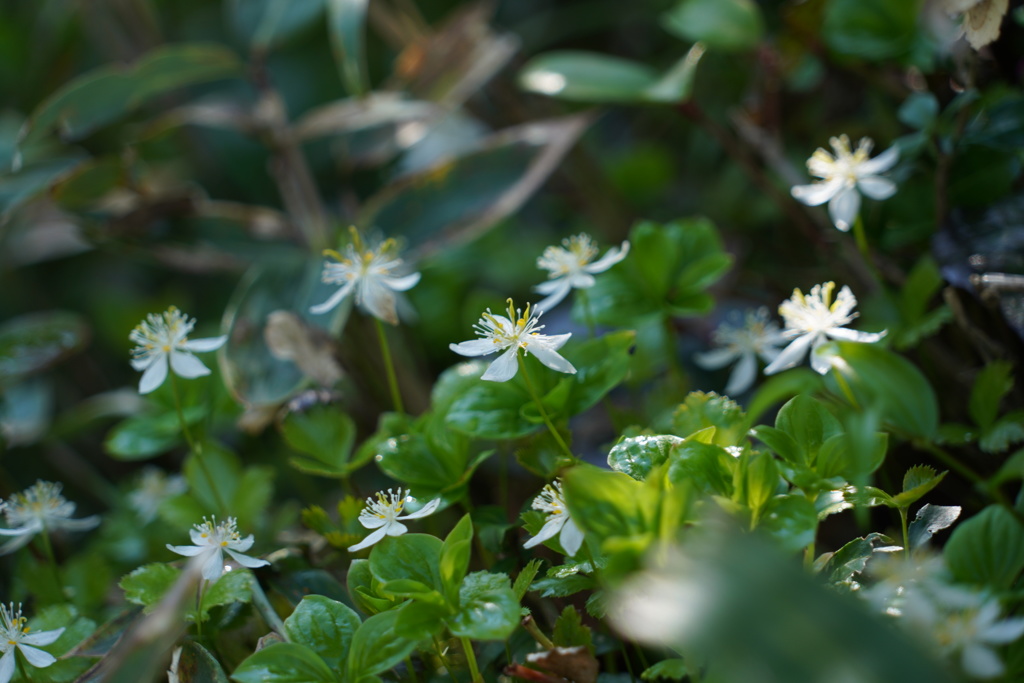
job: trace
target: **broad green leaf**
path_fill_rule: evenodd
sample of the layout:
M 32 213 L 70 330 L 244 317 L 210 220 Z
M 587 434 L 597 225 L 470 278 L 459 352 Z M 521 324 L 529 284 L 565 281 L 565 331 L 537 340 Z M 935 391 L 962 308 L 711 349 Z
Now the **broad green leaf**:
M 755 421 L 771 408 L 781 402 L 797 395 L 804 394 L 812 395 L 820 391 L 823 383 L 822 376 L 809 368 L 796 368 L 780 374 L 772 376 L 765 380 L 755 392 L 747 408 L 748 417 L 750 421 Z
M 920 9 L 920 0 L 893 3 L 888 0 L 830 0 L 825 6 L 824 24 L 822 30 L 822 37 L 831 49 L 843 55 L 875 61 L 906 57 L 913 47 Z
M 448 428 L 445 424 L 443 415 L 429 411 L 413 421 L 398 419 L 381 420 L 381 428 L 373 438 L 376 442 L 373 457 L 379 468 L 389 476 L 424 494 L 450 493 L 466 483 L 479 463 L 479 458 L 470 459 L 469 440 L 463 435 Z
M 853 576 L 862 572 L 871 558 L 878 549 L 884 547 L 895 547 L 893 540 L 879 533 L 872 533 L 864 537 L 854 539 L 829 556 L 827 561 L 816 571 L 830 584 L 835 585 L 848 583 Z
M 232 674 L 232 679 L 241 683 L 337 683 L 339 679 L 319 655 L 310 648 L 302 644 L 294 643 L 275 643 L 255 652 L 243 661 Z
M 238 602 L 246 603 L 250 601 L 252 592 L 251 582 L 255 579 L 247 569 L 237 569 L 232 571 L 226 571 L 215 581 L 211 584 L 207 585 L 202 595 L 199 618 L 203 621 L 209 620 L 209 611 L 214 607 L 232 604 Z
M 680 436 L 687 437 L 700 430 L 709 427 L 715 427 L 713 442 L 721 447 L 738 445 L 747 435 L 747 420 L 743 409 L 733 400 L 725 396 L 720 396 L 713 392 L 706 393 L 698 391 L 689 393 L 684 401 L 673 414 L 672 423 L 675 433 Z
M 593 639 L 591 629 L 583 625 L 580 613 L 571 605 L 567 605 L 555 623 L 552 633 L 552 641 L 558 647 L 569 647 L 584 646 L 590 653 L 594 653 Z
M 1024 567 L 1024 528 L 1012 513 L 998 505 L 990 505 L 973 517 L 960 523 L 945 544 L 943 554 L 947 564 L 955 580 L 987 586 L 1000 590 L 1009 589 Z
M 289 412 L 279 426 L 282 436 L 291 448 L 305 455 L 290 458 L 289 463 L 304 473 L 332 477 L 344 477 L 363 463 L 349 460 L 355 438 L 355 424 L 351 418 L 332 404 L 317 404 L 300 412 Z
M 271 466 L 251 466 L 242 471 L 238 486 L 229 504 L 231 514 L 236 517 L 242 526 L 248 527 L 256 523 L 268 510 L 273 496 L 273 484 L 278 472 Z
M 392 668 L 415 649 L 417 642 L 394 636 L 394 632 L 399 613 L 393 610 L 370 617 L 356 631 L 349 654 L 348 681 L 358 681 L 364 677 L 382 673 Z
M 775 427 L 790 436 L 798 448 L 801 455 L 801 464 L 809 465 L 815 462 L 823 443 L 830 438 L 842 432 L 842 428 L 838 420 L 818 401 L 808 395 L 798 395 L 785 404 L 780 410 L 776 418 Z
M 686 40 L 704 42 L 711 50 L 732 51 L 749 50 L 757 45 L 764 31 L 764 22 L 757 4 L 751 0 L 683 0 L 661 18 L 666 30 Z
M 380 591 L 380 581 L 374 578 L 370 568 L 369 560 L 363 559 L 356 559 L 351 562 L 346 578 L 347 587 L 354 604 L 365 614 L 372 615 L 389 610 L 398 605 L 403 600 L 386 596 Z
M 562 352 L 576 367 L 577 373 L 560 380 L 569 384 L 569 393 L 565 405 L 565 411 L 570 416 L 575 416 L 589 409 L 623 381 L 629 371 L 630 353 L 635 341 L 635 333 L 629 329 L 610 333 L 596 339 L 591 339 L 577 345 L 572 343 L 566 345 Z
M 929 128 L 936 119 L 940 108 L 938 100 L 932 92 L 912 92 L 898 108 L 897 116 L 900 121 L 912 129 L 922 130 Z
M 439 565 L 443 542 L 435 537 L 423 534 L 405 534 L 397 537 L 386 537 L 372 549 L 369 558 L 370 570 L 375 578 L 383 583 L 406 579 L 416 581 L 434 590 L 443 591 L 444 587 L 441 579 Z
M 758 528 L 768 532 L 781 548 L 789 552 L 800 551 L 814 541 L 818 522 L 817 512 L 813 503 L 801 494 L 787 494 L 772 498 L 766 506 Z
M 733 498 L 743 503 L 750 509 L 755 521 L 760 517 L 761 511 L 778 489 L 780 481 L 779 470 L 774 459 L 768 453 L 744 453 L 739 462 L 739 477 L 734 477 L 734 481 L 738 480 Z
M 320 595 L 309 595 L 303 599 L 284 623 L 286 633 L 291 642 L 301 643 L 316 652 L 330 668 L 336 671 L 342 670 L 347 663 L 349 650 L 354 634 L 361 622 L 357 614 L 350 608 L 342 603 Z
M 315 24 L 323 13 L 325 0 L 229 0 L 229 24 L 241 42 L 249 44 L 253 52 L 263 53 L 309 29 L 311 25 Z
M 440 553 L 439 568 L 442 585 L 450 601 L 454 602 L 458 595 L 459 587 L 468 570 L 470 556 L 472 551 L 473 525 L 470 515 L 466 513 L 445 539 Z
M 528 402 L 532 402 L 528 394 L 515 378 L 507 382 L 487 382 L 479 379 L 489 363 L 476 361 L 459 364 L 445 371 L 439 380 L 435 392 L 458 393 L 446 413 L 445 422 L 450 428 L 476 438 L 503 439 L 517 438 L 538 430 L 541 426 L 524 418 L 520 409 Z
M 778 455 L 789 464 L 793 466 L 803 465 L 804 461 L 803 451 L 798 446 L 793 438 L 788 434 L 780 429 L 763 425 L 759 425 L 752 430 L 752 434 L 772 451 Z
M 646 681 L 665 680 L 683 681 L 689 674 L 684 660 L 679 658 L 670 658 L 658 662 L 651 666 L 641 673 L 641 679 Z
M 108 433 L 103 446 L 108 454 L 119 460 L 131 461 L 148 459 L 171 450 L 182 441 L 180 420 L 175 412 L 167 412 L 156 415 L 143 414 L 130 417 L 117 425 Z M 191 406 L 183 411 L 187 423 L 192 426 L 201 421 L 205 415 L 205 409 L 200 406 Z
M 914 521 L 910 524 L 908 532 L 910 549 L 915 550 L 924 547 L 934 534 L 951 526 L 959 517 L 961 510 L 961 506 L 944 506 L 925 504 L 918 511 Z
M 996 422 L 979 440 L 978 445 L 985 451 L 989 453 L 1001 453 L 1014 444 L 1024 441 L 1024 411 L 1014 411 L 999 418 Z
M 183 646 L 177 662 L 177 672 L 179 683 L 229 683 L 229 679 L 216 658 L 200 644 L 194 641 L 187 641 Z
M 616 536 L 640 537 L 652 531 L 654 501 L 647 500 L 647 490 L 642 483 L 620 472 L 612 472 L 592 467 L 579 466 L 566 472 L 563 478 L 563 488 L 567 505 L 572 518 L 585 533 L 600 542 Z
M 645 64 L 603 54 L 581 51 L 554 51 L 541 54 L 531 59 L 519 73 L 519 84 L 525 90 L 572 101 L 587 102 L 635 102 L 644 100 L 644 92 L 658 82 L 658 72 Z
M 884 461 L 888 446 L 888 434 L 876 431 L 869 440 L 870 448 L 864 453 L 858 452 L 854 441 L 849 434 L 836 434 L 828 438 L 822 445 L 814 469 L 817 474 L 825 479 L 840 477 L 848 481 L 859 482 L 878 469 Z
M 519 625 L 520 617 L 520 605 L 510 585 L 508 575 L 482 571 L 472 573 L 465 577 L 459 590 L 459 604 L 457 612 L 447 620 L 449 628 L 454 635 L 479 640 L 506 640 Z
M 674 484 L 689 484 L 700 494 L 709 493 L 728 497 L 732 495 L 733 469 L 736 463 L 734 457 L 728 454 L 722 447 L 705 443 L 690 438 L 682 444 L 673 449 L 670 455 L 666 479 Z
M 4 224 L 20 206 L 41 194 L 54 184 L 71 173 L 85 162 L 81 153 L 52 159 L 44 159 L 26 164 L 15 173 L 0 175 L 0 224 Z
M 328 20 L 330 30 L 331 44 L 336 62 L 346 88 L 352 95 L 362 95 L 369 90 L 363 51 L 363 33 L 368 0 L 327 0 Z
M 180 571 L 166 564 L 160 563 L 152 563 L 138 568 L 123 577 L 118 584 L 121 589 L 125 591 L 125 599 L 132 603 L 144 606 L 147 611 L 161 599 L 179 577 Z
M 61 311 L 47 311 L 22 316 L 8 320 L 0 328 L 0 387 L 11 384 L 24 377 L 46 369 L 82 349 L 87 342 L 89 331 L 82 317 L 73 313 Z
M 200 502 L 207 510 L 224 514 L 228 512 L 224 508 L 235 498 L 242 475 L 241 461 L 237 455 L 214 441 L 205 441 L 199 444 L 199 452 L 194 452 L 189 455 L 183 467 L 183 473 L 189 484 L 190 495 Z
M 445 604 L 440 604 L 413 599 L 407 601 L 397 610 L 398 614 L 394 634 L 400 638 L 412 641 L 423 641 L 439 635 L 445 627 L 445 621 L 453 612 L 453 607 Z
M 683 443 L 683 439 L 673 435 L 640 435 L 633 437 L 624 437 L 610 449 L 608 457 L 608 464 L 612 469 L 626 474 L 642 482 L 653 468 L 667 461 L 673 448 Z
M 969 412 L 975 423 L 985 431 L 993 426 L 998 416 L 999 406 L 1003 398 L 1013 387 L 1014 382 L 1012 368 L 1012 364 L 1007 361 L 993 361 L 985 366 L 977 375 L 970 395 Z

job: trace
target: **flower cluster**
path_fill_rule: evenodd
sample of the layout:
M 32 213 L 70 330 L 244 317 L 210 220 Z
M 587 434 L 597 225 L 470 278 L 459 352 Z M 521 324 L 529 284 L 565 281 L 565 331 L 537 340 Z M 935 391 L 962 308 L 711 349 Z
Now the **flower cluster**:
M 71 531 L 85 531 L 96 527 L 100 522 L 98 515 L 79 519 L 72 518 L 76 508 L 75 504 L 66 500 L 61 494 L 62 484 L 42 481 L 40 480 L 23 492 L 11 495 L 6 501 L 0 501 L 0 508 L 5 518 L 8 528 L 0 528 L 0 536 L 10 536 L 15 537 L 0 547 L 0 555 L 6 555 L 24 546 L 37 534 L 60 530 Z

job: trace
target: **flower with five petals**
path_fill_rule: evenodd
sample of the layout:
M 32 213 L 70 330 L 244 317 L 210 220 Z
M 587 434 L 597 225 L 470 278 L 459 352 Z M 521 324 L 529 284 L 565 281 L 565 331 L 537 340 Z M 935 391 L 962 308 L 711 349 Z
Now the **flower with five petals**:
M 582 532 L 571 517 L 567 508 L 562 490 L 562 484 L 556 479 L 553 483 L 546 485 L 539 495 L 533 500 L 532 507 L 548 514 L 548 518 L 538 533 L 524 544 L 524 548 L 531 548 L 558 535 L 560 544 L 565 551 L 570 557 L 575 555 L 581 547 L 584 537 Z
M 254 542 L 253 534 L 242 538 L 237 529 L 237 520 L 232 516 L 217 525 L 215 518 L 211 520 L 204 517 L 202 524 L 196 524 L 190 532 L 190 537 L 194 546 L 173 546 L 167 543 L 166 547 L 173 552 L 188 557 L 200 557 L 202 564 L 202 577 L 209 582 L 219 578 L 225 569 L 225 552 L 236 562 L 243 567 L 256 568 L 269 565 L 269 561 L 248 557 L 243 553 L 251 548 Z
M 785 328 L 782 334 L 783 338 L 793 340 L 765 369 L 765 374 L 770 375 L 797 365 L 810 349 L 812 369 L 824 375 L 831 366 L 830 360 L 814 352 L 829 339 L 867 343 L 878 342 L 887 332 L 874 333 L 860 332 L 845 328 L 858 314 L 852 311 L 858 302 L 847 285 L 843 287 L 833 303 L 832 296 L 835 286 L 833 281 L 813 286 L 808 296 L 795 288 L 792 297 L 781 304 L 778 311 L 784 320 Z
M 413 500 L 405 489 L 400 488 L 395 492 L 388 488 L 386 495 L 383 491 L 376 493 L 376 500 L 367 497 L 366 506 L 359 514 L 358 520 L 366 529 L 375 529 L 363 541 L 348 548 L 348 552 L 355 552 L 371 546 L 387 536 L 398 536 L 407 532 L 407 527 L 399 520 L 418 519 L 432 514 L 440 506 L 441 498 L 434 498 L 417 511 L 403 516 L 401 514 L 408 501 Z
M 322 278 L 323 283 L 342 285 L 327 301 L 309 308 L 313 314 L 322 314 L 331 310 L 350 294 L 354 296 L 356 304 L 378 319 L 394 325 L 398 323 L 395 292 L 407 291 L 417 284 L 421 277 L 418 272 L 400 276 L 395 273 L 403 268 L 404 261 L 397 256 L 398 244 L 394 239 L 388 239 L 371 248 L 363 242 L 358 232 L 351 228 L 352 241 L 345 249 L 344 254 L 328 249 L 323 254 L 336 259 L 325 263 Z
M 877 175 L 890 169 L 898 161 L 899 150 L 895 145 L 871 160 L 869 156 L 874 141 L 866 137 L 861 139 L 856 150 L 851 152 L 850 139 L 845 134 L 829 139 L 835 155 L 819 147 L 808 160 L 807 165 L 810 174 L 822 180 L 812 184 L 794 186 L 791 191 L 794 198 L 809 206 L 816 206 L 828 202 L 829 217 L 840 231 L 848 231 L 859 213 L 861 193 L 873 199 L 883 200 L 893 196 L 897 186 L 890 180 Z
M 450 345 L 452 351 L 465 356 L 484 356 L 500 351 L 505 351 L 488 368 L 480 379 L 491 381 L 506 381 L 515 376 L 518 368 L 518 350 L 533 354 L 543 365 L 560 372 L 574 375 L 577 369 L 557 352 L 571 337 L 571 333 L 559 335 L 545 335 L 538 332 L 545 327 L 537 323 L 542 312 L 527 305 L 525 311 L 515 308 L 512 298 L 507 300 L 509 317 L 492 314 L 488 308 L 474 327 L 481 338 Z
M 207 375 L 211 372 L 193 353 L 213 351 L 221 347 L 226 342 L 227 336 L 189 340 L 188 335 L 195 326 L 195 318 L 190 319 L 172 305 L 167 311 L 159 315 L 151 314 L 130 333 L 129 339 L 138 345 L 133 349 L 131 363 L 134 369 L 143 372 L 139 387 L 140 394 L 147 394 L 158 388 L 166 379 L 169 367 L 178 376 L 189 379 Z
M 537 267 L 549 271 L 548 281 L 534 287 L 534 291 L 548 296 L 536 304 L 536 308 L 543 312 L 549 311 L 564 299 L 571 289 L 583 289 L 591 287 L 595 284 L 594 274 L 603 272 L 624 259 L 628 253 L 630 245 L 628 241 L 624 241 L 620 247 L 611 247 L 601 259 L 591 262 L 599 251 L 588 234 L 583 233 L 562 240 L 563 246 L 548 246 L 537 260 Z
M 0 508 L 5 518 L 8 528 L 0 528 L 0 536 L 14 536 L 12 540 L 0 547 L 0 555 L 6 555 L 26 545 L 35 534 L 58 530 L 81 531 L 89 530 L 100 524 L 100 518 L 96 515 L 80 519 L 71 519 L 76 507 L 75 503 L 67 501 L 61 494 L 62 485 L 58 483 L 40 481 L 21 493 L 13 494 L 5 501 L 0 501 Z
M 731 396 L 742 393 L 752 386 L 757 376 L 757 357 L 770 364 L 779 354 L 777 346 L 784 341 L 781 331 L 776 323 L 770 320 L 767 308 L 763 307 L 756 310 L 746 312 L 742 326 L 723 321 L 713 334 L 713 340 L 718 348 L 695 355 L 694 359 L 699 367 L 709 370 L 716 370 L 738 360 L 724 392 Z
M 54 656 L 34 646 L 45 646 L 53 643 L 66 631 L 63 627 L 57 629 L 32 633 L 27 626 L 27 619 L 22 616 L 21 604 L 16 609 L 11 602 L 8 606 L 0 604 L 0 678 L 0 683 L 8 683 L 12 678 L 16 668 L 16 651 L 21 653 L 30 665 L 37 668 L 44 668 L 53 664 L 56 660 Z

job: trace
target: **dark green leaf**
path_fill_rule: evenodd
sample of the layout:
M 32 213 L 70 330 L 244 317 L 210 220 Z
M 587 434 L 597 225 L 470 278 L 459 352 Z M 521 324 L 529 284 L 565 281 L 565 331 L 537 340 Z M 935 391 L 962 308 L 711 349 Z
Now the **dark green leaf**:
M 519 73 L 519 84 L 526 90 L 572 101 L 589 102 L 635 102 L 645 100 L 644 92 L 658 82 L 658 75 L 653 69 L 641 63 L 591 52 L 577 51 L 556 51 L 542 54 L 531 59 Z
M 394 636 L 399 611 L 389 611 L 368 618 L 357 630 L 353 639 L 349 657 L 348 681 L 358 681 L 364 677 L 383 673 L 393 667 L 415 649 L 417 642 Z
M 180 655 L 177 661 L 177 674 L 179 683 L 229 683 L 228 678 L 217 659 L 207 650 L 198 643 L 193 641 L 188 641 L 182 647 Z
M 518 601 L 522 602 L 526 592 L 530 590 L 531 585 L 542 564 L 542 560 L 535 558 L 530 561 L 518 574 L 513 585 L 513 591 Z
M 915 92 L 910 94 L 900 107 L 897 113 L 899 120 L 910 128 L 921 130 L 928 128 L 935 120 L 939 111 L 939 104 L 937 98 L 930 92 Z
M 910 468 L 904 476 L 903 491 L 892 499 L 896 507 L 908 508 L 937 486 L 948 473 L 944 471 L 938 475 L 933 468 L 923 465 L 919 465 Z
M 203 621 L 208 620 L 210 610 L 214 607 L 240 602 L 246 603 L 250 601 L 252 590 L 251 583 L 254 579 L 249 571 L 245 569 L 238 569 L 231 571 L 226 571 L 215 581 L 211 584 L 207 585 L 202 595 L 202 600 L 199 617 Z
M 466 576 L 459 590 L 459 605 L 457 613 L 448 619 L 449 628 L 454 635 L 479 640 L 506 640 L 519 625 L 520 615 L 519 602 L 513 592 L 507 575 L 482 571 L 472 573 Z
M 390 610 L 403 600 L 386 596 L 380 591 L 381 582 L 374 578 L 371 571 L 369 560 L 363 559 L 356 559 L 351 562 L 346 578 L 349 593 L 355 605 L 365 614 L 372 615 Z
M 575 607 L 570 605 L 565 607 L 555 624 L 552 633 L 552 641 L 558 647 L 569 647 L 584 646 L 592 655 L 594 651 L 592 632 L 590 628 L 583 625 L 580 614 Z
M 775 427 L 790 436 L 799 450 L 802 464 L 809 465 L 815 462 L 822 444 L 830 438 L 842 432 L 842 428 L 838 420 L 818 401 L 808 395 L 798 395 L 785 404 L 780 410 L 776 418 Z
M 961 510 L 961 506 L 941 506 L 926 504 L 919 509 L 914 521 L 910 524 L 908 533 L 910 549 L 916 550 L 926 545 L 934 534 L 951 526 L 959 517 Z
M 49 367 L 82 349 L 88 340 L 89 332 L 84 320 L 77 314 L 60 311 L 48 311 L 18 317 L 7 321 L 0 328 L 0 386 L 13 383 L 24 376 L 38 372 Z
M 646 669 L 641 675 L 641 679 L 647 681 L 663 680 L 664 679 L 681 681 L 688 676 L 688 672 L 684 659 L 674 658 L 660 661 Z
M 668 31 L 690 41 L 701 41 L 713 50 L 732 51 L 748 50 L 758 45 L 764 30 L 764 23 L 758 6 L 750 0 L 683 0 L 662 17 L 663 24 Z
M 109 432 L 104 443 L 107 453 L 117 459 L 129 461 L 147 459 L 166 452 L 178 445 L 182 441 L 180 421 L 176 413 L 169 412 L 157 415 L 139 415 L 128 418 L 117 425 Z M 202 407 L 194 406 L 183 411 L 187 422 L 194 424 L 203 418 L 205 411 Z
M 282 435 L 290 447 L 302 453 L 308 457 L 292 457 L 289 462 L 298 469 L 308 474 L 332 477 L 344 477 L 362 463 L 349 461 L 355 436 L 355 426 L 353 420 L 333 404 L 317 404 L 300 412 L 289 412 L 279 426 Z
M 466 513 L 445 539 L 440 553 L 439 566 L 441 581 L 449 600 L 453 602 L 458 594 L 459 587 L 468 570 L 470 556 L 472 551 L 473 525 L 470 515 Z
M 305 645 L 317 653 L 330 668 L 336 671 L 342 670 L 347 663 L 349 650 L 355 632 L 361 623 L 357 614 L 344 604 L 320 595 L 311 595 L 303 598 L 293 612 L 284 622 L 285 632 L 290 640 Z
M 406 534 L 396 537 L 386 537 L 372 549 L 369 559 L 371 572 L 375 578 L 383 583 L 405 579 L 417 581 L 433 590 L 443 591 L 444 587 L 440 575 L 439 565 L 442 546 L 442 541 L 432 536 L 421 534 Z
M 781 547 L 790 553 L 800 551 L 814 541 L 818 522 L 817 512 L 813 503 L 801 494 L 788 494 L 775 497 L 769 501 L 761 518 L 760 528 L 768 532 Z
M 747 427 L 746 415 L 741 407 L 733 400 L 725 396 L 720 396 L 713 392 L 690 392 L 684 401 L 673 414 L 672 426 L 676 434 L 685 437 L 708 427 L 715 427 L 713 442 L 720 446 L 729 446 L 738 445 L 746 437 Z
M 328 0 L 328 17 L 332 47 L 338 67 L 347 90 L 354 95 L 363 95 L 368 89 L 368 80 L 364 63 L 363 46 L 363 33 L 368 0 Z
M 1011 512 L 998 505 L 990 505 L 973 517 L 960 523 L 945 544 L 943 555 L 955 580 L 988 586 L 1000 590 L 1009 589 L 1024 567 L 1024 528 Z
M 336 683 L 339 679 L 319 655 L 307 646 L 297 643 L 274 643 L 252 654 L 241 663 L 232 674 L 232 679 L 241 683 Z
M 159 601 L 179 577 L 180 571 L 166 564 L 160 563 L 153 563 L 141 567 L 122 577 L 118 585 L 125 591 L 125 599 L 135 604 L 142 605 L 148 610 Z
M 1007 361 L 993 361 L 984 367 L 977 375 L 970 395 L 969 410 L 972 420 L 984 430 L 990 429 L 994 424 L 998 416 L 999 406 L 1003 398 L 1013 387 L 1012 364 Z
M 893 539 L 878 533 L 872 533 L 864 537 L 854 539 L 832 554 L 818 572 L 829 583 L 834 585 L 847 583 L 853 576 L 862 572 L 873 555 L 880 547 L 894 547 Z
M 839 53 L 868 60 L 878 61 L 908 56 L 913 46 L 920 8 L 917 0 L 893 3 L 888 0 L 831 0 L 826 5 L 822 35 L 829 47 Z
M 979 441 L 979 446 L 985 451 L 991 453 L 999 453 L 1008 449 L 1011 445 L 1024 441 L 1024 411 L 1014 411 L 1003 416 L 985 433 Z

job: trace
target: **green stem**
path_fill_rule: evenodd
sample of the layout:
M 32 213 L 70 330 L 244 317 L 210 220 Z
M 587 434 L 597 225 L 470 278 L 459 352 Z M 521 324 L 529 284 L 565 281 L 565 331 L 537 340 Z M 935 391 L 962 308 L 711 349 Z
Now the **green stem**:
M 409 677 L 412 683 L 418 683 L 418 679 L 416 675 L 412 660 L 410 656 L 405 656 L 404 661 L 406 666 L 409 674 Z
M 458 680 L 444 654 L 444 650 L 441 643 L 436 636 L 433 636 L 434 647 L 441 664 L 448 673 L 454 683 L 458 683 Z
M 260 614 L 267 626 L 280 635 L 286 642 L 290 641 L 285 629 L 284 624 L 280 617 L 269 601 L 259 582 L 254 575 L 250 577 L 251 591 L 253 605 Z
M 572 461 L 577 461 L 576 457 L 563 439 L 558 431 L 553 424 L 538 394 L 535 389 L 531 379 L 523 356 L 517 354 L 517 360 L 525 382 L 528 392 L 535 403 L 546 425 L 556 441 Z
M 185 437 L 191 452 L 203 473 L 209 485 L 220 513 L 225 516 L 229 511 L 219 491 L 214 477 L 207 467 L 203 456 L 201 444 L 193 438 L 184 414 L 177 377 L 174 373 L 170 372 L 171 383 L 175 406 L 182 432 Z
M 532 615 L 527 615 L 521 620 L 521 624 L 526 631 L 546 650 L 554 650 L 556 646 L 538 627 Z
M 579 289 L 577 292 L 577 297 L 579 298 L 584 317 L 585 323 L 588 329 L 589 336 L 592 338 L 596 337 L 596 325 L 593 317 L 588 295 L 587 294 L 585 289 Z
M 171 381 L 172 390 L 176 411 L 183 434 L 189 446 L 191 452 L 196 453 L 198 449 L 192 435 L 184 415 L 177 377 L 173 372 L 169 372 Z
M 858 212 L 853 224 L 853 231 L 857 247 L 866 264 L 871 268 L 872 262 L 870 256 L 870 251 L 862 218 Z
M 861 409 L 845 377 L 840 370 L 833 368 L 833 373 L 840 388 L 846 398 L 855 410 L 860 411 Z
M 898 509 L 901 519 L 901 527 L 905 554 L 906 558 L 910 559 L 910 547 L 908 527 L 908 508 L 904 507 L 899 507 Z
M 63 582 L 60 575 L 54 552 L 48 530 L 44 527 L 40 533 L 41 541 L 44 553 L 50 565 L 57 591 L 63 598 Z
M 379 319 L 374 318 L 381 349 L 382 357 L 385 367 L 386 374 L 394 408 L 397 413 L 404 414 L 405 412 L 390 351 L 387 341 L 383 324 Z
M 196 602 L 196 617 L 197 637 L 202 638 L 202 600 L 207 582 L 205 579 L 200 579 L 197 589 Z
M 470 671 L 472 683 L 483 683 L 483 679 L 480 673 L 473 648 L 472 643 L 468 637 L 460 637 L 459 639 L 464 651 Z

